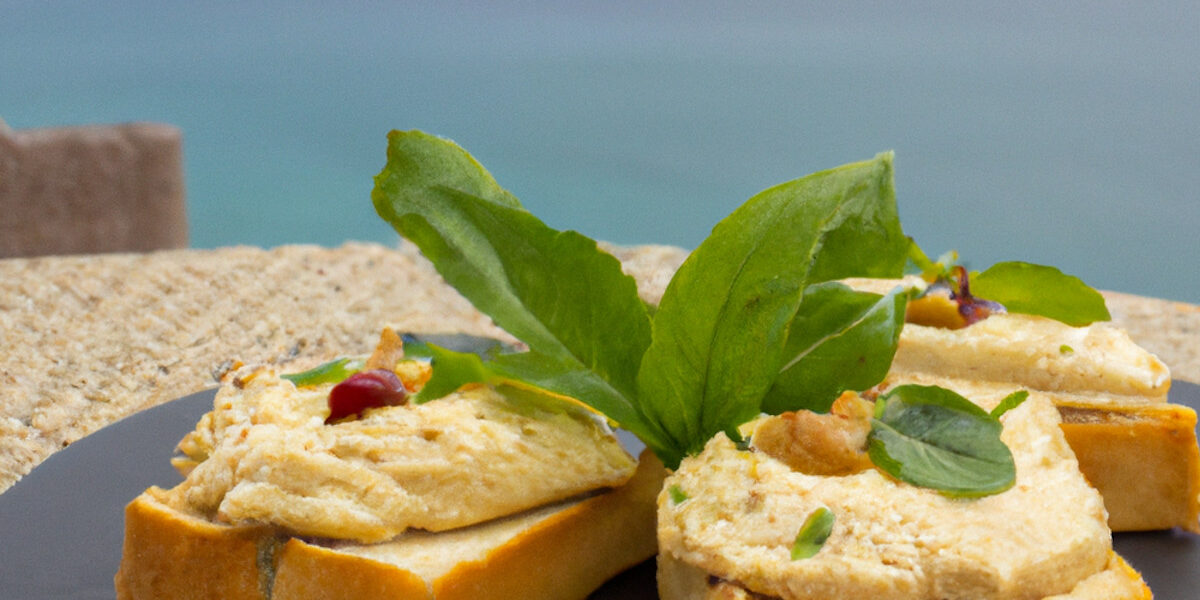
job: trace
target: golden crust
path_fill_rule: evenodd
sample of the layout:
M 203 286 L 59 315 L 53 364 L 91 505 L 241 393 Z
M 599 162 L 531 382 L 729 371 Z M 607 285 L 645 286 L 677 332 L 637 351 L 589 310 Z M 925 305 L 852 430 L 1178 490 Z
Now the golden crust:
M 1195 433 L 1197 414 L 1188 407 L 1170 404 L 1107 406 L 1064 400 L 1057 404 L 1063 419 L 1062 429 L 1080 464 L 1080 468 L 1089 482 L 1101 492 L 1109 513 L 1109 525 L 1115 531 L 1140 531 L 1178 527 L 1200 533 L 1200 454 Z
M 255 600 L 264 598 L 264 582 L 258 566 L 259 555 L 274 538 L 269 529 L 261 526 L 232 526 L 216 524 L 169 508 L 161 500 L 163 489 L 150 488 L 127 505 L 125 512 L 125 535 L 121 565 L 115 577 L 117 600 L 149 598 Z
M 385 563 L 311 544 L 292 538 L 286 542 L 279 554 L 272 598 L 297 600 L 309 598 L 319 598 L 331 600 L 353 600 L 367 598 L 431 598 L 425 580 L 412 572 Z
M 568 505 L 520 532 L 502 545 L 488 550 L 480 560 L 461 562 L 432 581 L 396 565 L 294 538 L 277 541 L 275 530 L 261 526 L 234 526 L 217 524 L 169 508 L 160 501 L 162 491 L 152 488 L 129 504 L 126 511 L 126 538 L 122 564 L 115 580 L 119 599 L 168 598 L 200 598 L 263 599 L 266 586 L 271 586 L 273 600 L 293 600 L 390 597 L 446 600 L 527 597 L 570 600 L 583 598 L 613 575 L 654 555 L 656 548 L 654 525 L 655 499 L 665 473 L 661 463 L 646 451 L 633 478 L 623 486 Z
M 658 560 L 658 575 L 659 595 L 662 600 L 776 600 L 775 598 L 752 592 L 736 582 L 725 581 L 711 576 L 702 570 L 669 554 L 661 554 Z M 1043 600 L 1152 600 L 1152 593 L 1137 571 L 1115 553 L 1111 553 L 1106 569 L 1081 582 L 1070 593 L 1048 597 Z

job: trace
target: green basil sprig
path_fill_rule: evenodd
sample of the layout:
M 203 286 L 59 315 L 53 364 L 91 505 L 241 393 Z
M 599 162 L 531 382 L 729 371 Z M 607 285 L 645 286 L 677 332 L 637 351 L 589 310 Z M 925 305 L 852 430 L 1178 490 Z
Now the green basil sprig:
M 529 352 L 500 355 L 489 361 L 431 346 L 435 370 L 417 401 L 426 401 L 470 382 L 510 385 L 573 398 L 601 412 L 639 437 L 671 468 L 720 431 L 736 436 L 736 426 L 758 415 L 785 362 L 799 375 L 802 363 L 820 357 L 837 361 L 837 334 L 797 343 L 789 357 L 788 339 L 804 340 L 799 328 L 818 327 L 827 332 L 850 332 L 895 308 L 895 298 L 872 314 L 828 310 L 815 317 L 803 312 L 804 325 L 793 324 L 807 297 L 820 308 L 824 291 L 809 285 L 849 276 L 896 277 L 902 272 L 908 249 L 896 212 L 890 153 L 775 186 L 755 196 L 720 223 L 677 271 L 652 319 L 631 278 L 622 273 L 619 262 L 577 232 L 554 230 L 523 209 L 472 157 L 451 142 L 419 132 L 391 132 L 387 164 L 377 177 L 372 196 L 378 213 L 430 259 L 443 277 L 479 309 L 528 346 Z M 895 347 L 885 343 L 867 352 L 855 347 L 849 361 L 889 364 Z M 832 402 L 832 397 L 794 399 L 779 393 L 769 404 L 773 412 Z M 826 396 L 837 386 L 824 385 Z
M 291 374 L 282 374 L 281 378 L 289 380 L 297 387 L 313 386 L 328 383 L 340 383 L 365 367 L 365 360 L 358 358 L 340 358 L 322 364 L 307 371 Z
M 901 232 L 895 208 L 891 156 L 886 154 L 870 160 L 820 172 L 768 189 L 756 195 L 715 226 L 710 236 L 692 252 L 669 283 L 653 319 L 653 341 L 641 361 L 636 394 L 648 417 L 661 424 L 680 452 L 665 463 L 674 465 L 683 455 L 698 452 L 713 435 L 722 431 L 737 440 L 737 426 L 761 414 L 764 398 L 777 379 L 784 362 L 788 334 L 809 284 L 856 274 L 897 272 L 902 269 L 907 243 Z M 785 410 L 799 407 L 775 406 Z
M 955 392 L 935 386 L 903 385 L 892 389 L 878 399 L 869 440 L 868 454 L 877 468 L 901 481 L 921 487 L 934 489 L 949 497 L 979 497 L 1008 490 L 1015 482 L 1015 465 L 1010 449 L 999 439 L 1002 428 L 998 416 L 1025 398 L 1019 392 L 1000 404 L 1005 407 L 994 416 Z

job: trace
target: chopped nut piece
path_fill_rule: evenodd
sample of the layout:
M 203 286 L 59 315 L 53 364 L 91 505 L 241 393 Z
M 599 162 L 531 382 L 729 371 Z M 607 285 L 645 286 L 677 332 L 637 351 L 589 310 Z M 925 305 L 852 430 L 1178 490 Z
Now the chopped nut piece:
M 854 474 L 871 468 L 872 464 L 866 451 L 873 406 L 853 392 L 846 392 L 835 402 L 829 414 L 820 414 L 805 410 L 785 413 L 763 420 L 752 436 L 752 448 L 780 460 L 795 470 L 812 475 L 833 476 Z

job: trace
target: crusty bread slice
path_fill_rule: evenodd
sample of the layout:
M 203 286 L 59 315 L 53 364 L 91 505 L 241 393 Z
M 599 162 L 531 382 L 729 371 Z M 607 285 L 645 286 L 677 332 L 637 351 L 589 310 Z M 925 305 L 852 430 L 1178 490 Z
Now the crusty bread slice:
M 1200 454 L 1195 431 L 1197 416 L 1191 408 L 1166 402 L 1171 381 L 1169 369 L 1155 356 L 1134 343 L 1125 332 L 1105 322 L 1076 328 L 1046 318 L 1012 314 L 995 315 L 968 327 L 951 328 L 958 316 L 954 304 L 934 295 L 911 303 L 888 380 L 896 382 L 943 378 L 1046 392 L 1060 409 L 1063 430 L 1086 477 L 1103 495 L 1113 531 L 1141 531 L 1176 527 L 1200 532 Z M 903 282 L 896 280 L 854 279 L 847 282 L 856 289 L 881 293 Z
M 658 579 L 660 598 L 664 600 L 775 600 L 771 597 L 750 591 L 736 582 L 722 580 L 682 561 L 670 554 L 661 554 L 658 559 Z M 1112 553 L 1106 569 L 1082 581 L 1069 593 L 1051 596 L 1043 600 L 1151 600 L 1152 594 L 1138 573 L 1116 553 Z
M 654 530 L 655 499 L 666 471 L 650 452 L 644 452 L 634 477 L 622 486 L 609 491 L 464 528 L 438 533 L 410 531 L 387 543 L 369 545 L 288 537 L 267 526 L 229 526 L 175 510 L 163 503 L 163 491 L 153 487 L 127 506 L 123 558 L 115 580 L 118 600 L 154 598 L 251 600 L 282 600 L 392 598 L 444 600 L 510 598 L 581 599 L 617 573 L 653 556 L 656 550 Z

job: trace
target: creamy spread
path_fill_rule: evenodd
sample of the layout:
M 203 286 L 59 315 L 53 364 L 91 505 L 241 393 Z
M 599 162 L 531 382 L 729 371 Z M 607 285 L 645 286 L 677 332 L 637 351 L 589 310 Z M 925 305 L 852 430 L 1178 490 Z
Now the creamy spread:
M 327 401 L 332 384 L 298 388 L 272 371 L 245 369 L 219 390 L 213 408 L 180 446 L 195 462 L 183 483 L 169 492 L 173 507 L 228 523 L 269 523 L 293 534 L 371 542 L 388 540 L 410 528 L 439 531 L 478 523 L 622 483 L 632 476 L 636 463 L 619 444 L 605 423 L 581 408 L 555 404 L 514 403 L 490 387 L 473 387 L 432 402 L 369 409 L 359 418 L 326 425 Z
M 1004 415 L 1002 440 L 1012 449 L 1017 469 L 1016 485 L 1006 492 L 974 500 L 952 499 L 933 491 L 898 482 L 873 469 L 837 477 L 807 475 L 765 453 L 741 450 L 724 435 L 713 438 L 699 456 L 686 459 L 666 483 L 666 489 L 676 488 L 686 499 L 677 503 L 666 491 L 659 497 L 659 537 L 661 553 L 754 592 L 784 598 L 964 599 L 1039 598 L 1070 591 L 1081 581 L 1106 568 L 1112 543 L 1100 495 L 1086 483 L 1059 427 L 1058 413 L 1048 399 L 1034 392 L 1024 404 Z M 823 505 L 837 517 L 831 535 L 816 557 L 792 561 L 789 549 L 808 515 Z M 974 398 L 987 407 L 998 402 L 1001 396 Z
M 1100 392 L 1165 400 L 1170 383 L 1170 371 L 1157 357 L 1134 344 L 1125 332 L 1106 323 L 1096 323 L 1083 327 L 1073 327 L 1047 318 L 1017 314 L 998 314 L 961 329 L 948 329 L 910 324 L 904 327 L 892 368 L 893 372 L 914 371 L 936 373 L 942 376 L 973 380 L 1006 381 L 1044 391 Z

